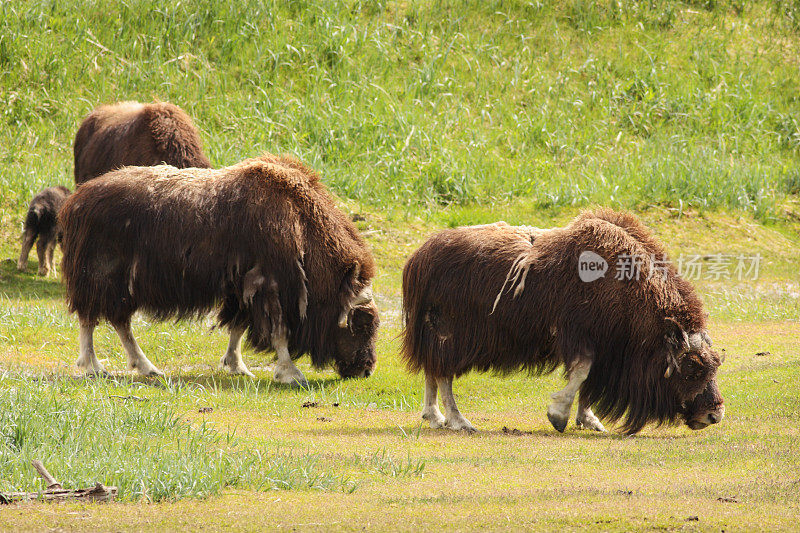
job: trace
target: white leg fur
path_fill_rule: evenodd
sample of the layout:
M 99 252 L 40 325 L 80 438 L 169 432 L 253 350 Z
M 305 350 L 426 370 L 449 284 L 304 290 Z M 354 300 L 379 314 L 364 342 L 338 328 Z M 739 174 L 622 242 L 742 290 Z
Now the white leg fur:
M 426 374 L 426 379 L 423 404 L 422 418 L 430 423 L 430 427 L 436 429 L 444 427 L 445 423 L 445 418 L 439 409 L 437 397 L 438 393 L 438 387 L 436 379 Z
M 579 396 L 578 409 L 576 417 L 576 425 L 578 429 L 587 429 L 602 432 L 606 432 L 606 430 L 602 424 L 592 411 L 590 407 L 586 404 L 583 398 Z
M 228 347 L 226 352 L 220 361 L 220 368 L 227 370 L 230 374 L 237 375 L 246 375 L 250 377 L 255 377 L 249 370 L 244 363 L 242 359 L 241 348 L 242 338 L 245 332 L 244 328 L 232 328 L 230 330 L 230 338 Z
M 587 359 L 579 359 L 572 367 L 568 374 L 568 382 L 565 388 L 551 395 L 552 402 L 548 408 L 547 415 L 549 420 L 557 431 L 563 432 L 566 427 L 569 417 L 572 404 L 575 396 L 581 385 L 587 378 L 591 367 L 591 361 Z
M 83 369 L 87 375 L 99 374 L 104 375 L 108 374 L 96 356 L 93 345 L 93 335 L 94 325 L 89 325 L 81 324 L 79 335 L 79 356 L 75 364 L 80 368 Z
M 288 340 L 284 335 L 279 336 L 273 335 L 272 342 L 277 354 L 278 360 L 274 372 L 274 378 L 276 382 L 287 384 L 296 384 L 304 388 L 308 388 L 308 382 L 300 370 L 295 365 L 291 358 L 288 348 Z
M 147 376 L 163 376 L 164 374 L 150 362 L 136 342 L 132 334 L 129 324 L 120 326 L 114 326 L 119 337 L 122 343 L 128 359 L 128 368 L 137 370 L 140 375 Z
M 453 377 L 448 378 L 442 378 L 438 379 L 438 387 L 441 394 L 442 400 L 445 410 L 446 415 L 444 427 L 455 431 L 464 430 L 468 432 L 473 432 L 477 431 L 471 423 L 461 414 L 456 405 L 452 390 L 452 385 Z

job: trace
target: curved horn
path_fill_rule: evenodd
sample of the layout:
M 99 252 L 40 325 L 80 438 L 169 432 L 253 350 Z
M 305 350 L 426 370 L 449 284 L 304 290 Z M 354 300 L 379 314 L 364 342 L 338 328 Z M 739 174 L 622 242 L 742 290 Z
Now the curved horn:
M 373 300 L 373 295 L 372 290 L 370 285 L 367 285 L 355 296 L 350 305 L 351 307 L 355 307 L 369 302 Z
M 683 348 L 686 352 L 687 351 L 691 348 L 691 344 L 690 339 L 686 332 L 682 329 L 680 331 L 682 335 Z
M 698 351 L 702 348 L 702 344 L 703 340 L 701 333 L 694 332 L 689 337 L 689 343 L 690 349 L 694 351 Z
M 348 328 L 349 314 L 352 309 L 359 306 L 373 301 L 373 295 L 371 285 L 367 285 L 345 306 L 338 319 L 338 324 L 340 328 Z
M 714 346 L 713 345 L 712 341 L 706 330 L 702 330 L 700 334 L 704 342 L 710 346 Z

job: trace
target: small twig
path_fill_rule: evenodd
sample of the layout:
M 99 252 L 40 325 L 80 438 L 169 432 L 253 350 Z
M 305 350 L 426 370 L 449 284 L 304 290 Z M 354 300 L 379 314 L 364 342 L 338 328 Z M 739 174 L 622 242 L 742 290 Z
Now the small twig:
M 22 492 L 0 493 L 0 504 L 10 504 L 14 502 L 38 500 L 45 501 L 79 500 L 86 501 L 111 501 L 117 496 L 118 490 L 116 486 L 107 487 L 100 483 L 91 488 L 72 490 L 63 489 L 62 485 L 48 472 L 41 461 L 33 460 L 32 465 L 47 483 L 47 489 L 42 492 Z
M 40 460 L 33 460 L 32 465 L 42 477 L 47 484 L 46 490 L 49 491 L 59 490 L 63 489 L 62 485 L 57 481 L 53 477 L 47 470 L 43 464 Z
M 121 395 L 109 395 L 109 399 L 110 398 L 125 400 L 147 401 L 149 399 L 147 398 L 130 395 L 125 396 Z

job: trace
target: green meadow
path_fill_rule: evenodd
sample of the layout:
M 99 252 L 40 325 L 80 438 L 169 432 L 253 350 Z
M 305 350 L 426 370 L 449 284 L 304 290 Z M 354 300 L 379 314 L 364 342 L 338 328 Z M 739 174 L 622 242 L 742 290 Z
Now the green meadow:
M 30 461 L 39 458 L 66 488 L 90 487 L 97 481 L 120 489 L 115 504 L 31 503 L 0 506 L 0 529 L 5 530 L 525 530 L 796 530 L 800 512 L 800 240 L 800 3 L 795 0 L 501 1 L 196 1 L 20 1 L 0 3 L 0 494 L 45 489 Z M 307 391 L 272 381 L 274 355 L 245 349 L 245 361 L 257 378 L 232 377 L 216 369 L 228 339 L 208 319 L 160 323 L 138 314 L 132 328 L 144 352 L 167 376 L 143 379 L 126 370 L 121 343 L 107 324 L 95 331 L 96 350 L 112 378 L 83 378 L 74 364 L 78 352 L 77 319 L 66 312 L 60 279 L 37 277 L 35 252 L 25 274 L 15 270 L 27 202 L 44 186 L 72 186 L 72 142 L 80 120 L 96 105 L 120 100 L 166 100 L 182 106 L 194 119 L 213 165 L 222 167 L 266 151 L 293 153 L 315 168 L 368 240 L 380 269 L 373 285 L 382 320 L 376 374 L 364 380 L 342 380 L 330 369 L 312 369 L 306 357 L 297 362 L 311 384 Z M 549 395 L 564 386 L 559 372 L 547 376 L 470 374 L 454 382 L 459 407 L 480 431 L 472 435 L 429 429 L 420 418 L 423 378 L 408 373 L 399 359 L 400 276 L 406 257 L 428 237 L 444 227 L 497 221 L 546 227 L 564 225 L 581 210 L 595 205 L 632 210 L 656 233 L 675 261 L 694 259 L 702 269 L 694 282 L 704 300 L 716 348 L 727 355 L 717 378 L 727 406 L 723 422 L 696 433 L 682 426 L 649 427 L 634 437 L 568 429 L 557 434 L 545 417 Z M 757 262 L 758 272 L 737 276 L 738 257 Z M 712 275 L 721 258 L 729 261 L 722 276 Z

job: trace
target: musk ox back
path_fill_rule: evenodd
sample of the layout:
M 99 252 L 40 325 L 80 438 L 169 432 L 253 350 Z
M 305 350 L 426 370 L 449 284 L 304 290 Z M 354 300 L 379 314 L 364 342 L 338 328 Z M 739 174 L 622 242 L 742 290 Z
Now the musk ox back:
M 425 371 L 426 383 L 423 416 L 434 427 L 475 430 L 456 408 L 452 393 L 452 379 L 470 370 L 508 372 L 524 369 L 534 374 L 548 373 L 563 365 L 568 379 L 567 387 L 555 394 L 547 416 L 557 430 L 564 431 L 575 395 L 579 395 L 576 425 L 604 432 L 604 427 L 596 415 L 614 421 L 624 418 L 623 430 L 633 434 L 649 422 L 670 423 L 682 420 L 694 430 L 722 420 L 724 409 L 715 378 L 720 361 L 706 332 L 706 315 L 694 290 L 669 263 L 663 248 L 633 215 L 601 210 L 581 215 L 565 228 L 542 230 L 498 224 L 447 230 L 429 239 L 409 258 L 403 273 L 403 303 L 405 323 L 403 354 L 411 371 Z M 605 275 L 580 276 L 579 262 L 592 260 L 609 268 Z M 438 410 L 437 395 L 441 391 L 447 417 Z M 630 263 L 629 273 L 613 268 Z
M 188 115 L 178 106 L 164 102 L 144 104 L 136 102 L 122 102 L 117 104 L 99 106 L 84 118 L 77 132 L 74 145 L 74 169 L 75 183 L 79 184 L 112 170 L 125 166 L 150 166 L 164 163 L 180 168 L 209 168 L 211 164 L 203 152 L 199 134 Z
M 54 250 L 60 236 L 60 230 L 57 223 L 57 214 L 71 192 L 68 188 L 61 186 L 47 187 L 35 195 L 29 206 L 24 225 L 23 242 L 17 265 L 18 271 L 25 271 L 27 267 L 27 261 L 30 250 L 34 242 L 37 242 L 38 272 L 39 276 L 48 276 L 51 272 L 55 275 Z
M 217 307 L 219 324 L 230 329 L 230 345 L 220 364 L 231 372 L 250 374 L 241 359 L 240 341 L 245 332 L 255 350 L 275 349 L 278 356 L 275 379 L 286 383 L 306 381 L 291 359 L 307 352 L 317 368 L 332 362 L 342 376 L 367 376 L 375 369 L 375 336 L 379 318 L 369 287 L 376 270 L 372 256 L 352 222 L 339 210 L 316 174 L 291 158 L 268 155 L 222 169 L 178 169 L 170 166 L 126 167 L 82 184 L 61 210 L 64 258 L 63 267 L 70 310 L 78 314 L 81 326 L 81 348 L 78 365 L 90 372 L 103 372 L 91 345 L 92 330 L 99 320 L 108 320 L 117 330 L 127 353 L 130 366 L 145 374 L 159 373 L 137 346 L 130 331 L 130 317 L 140 309 L 160 320 L 202 315 Z

